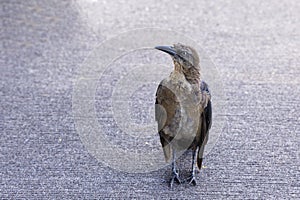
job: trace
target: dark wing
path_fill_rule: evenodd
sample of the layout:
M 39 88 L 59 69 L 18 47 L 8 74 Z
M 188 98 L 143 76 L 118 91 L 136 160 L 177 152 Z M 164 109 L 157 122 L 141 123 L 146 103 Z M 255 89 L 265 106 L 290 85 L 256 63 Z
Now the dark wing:
M 202 131 L 205 133 L 204 136 L 205 137 L 204 144 L 206 144 L 208 140 L 209 135 L 209 131 L 211 127 L 212 123 L 212 106 L 211 101 L 209 98 L 207 105 L 204 110 L 204 113 L 202 113 L 206 116 L 202 119 L 204 121 L 201 123 L 205 123 L 205 130 Z
M 202 123 L 205 123 L 206 126 L 205 126 L 207 130 L 207 135 L 210 128 L 211 128 L 212 122 L 212 112 L 211 95 L 208 86 L 206 82 L 202 81 L 201 83 L 201 87 L 200 88 L 203 95 L 204 93 L 204 98 L 208 99 L 207 100 L 207 105 L 205 105 L 204 110 L 204 112 L 205 118 L 202 118 Z
M 209 91 L 208 86 L 203 80 L 201 83 L 201 91 L 203 95 L 203 97 L 205 101 L 203 101 L 208 103 L 205 105 L 203 113 L 201 115 L 201 129 L 198 154 L 197 161 L 198 168 L 201 169 L 203 157 L 204 147 L 207 143 L 209 135 L 209 131 L 211 127 L 212 123 L 212 108 L 210 92 Z
M 178 105 L 175 94 L 169 89 L 161 84 L 158 87 L 156 94 L 155 111 L 155 120 L 157 121 L 158 125 L 158 132 L 160 137 L 160 141 L 162 145 L 166 161 L 168 161 L 171 157 L 171 150 L 170 145 L 168 145 L 173 138 L 166 134 L 163 129 L 170 124 L 175 115 L 176 108 Z

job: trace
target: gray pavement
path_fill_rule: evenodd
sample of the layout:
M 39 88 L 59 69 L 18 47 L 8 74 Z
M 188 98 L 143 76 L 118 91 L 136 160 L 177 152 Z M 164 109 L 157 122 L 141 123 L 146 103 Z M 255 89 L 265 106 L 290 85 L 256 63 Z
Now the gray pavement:
M 25 199 L 81 199 L 104 198 L 121 199 L 125 198 L 150 199 L 168 198 L 191 199 L 300 199 L 300 159 L 299 155 L 300 113 L 300 13 L 300 4 L 298 0 L 246 1 L 153 1 L 99 1 L 95 0 L 53 1 L 27 1 L 1 0 L 1 32 L 0 119 L 1 142 L 0 153 L 0 198 Z M 154 27 L 178 31 L 195 40 L 217 66 L 224 85 L 224 100 L 228 108 L 221 114 L 225 121 L 219 139 L 204 161 L 205 168 L 198 175 L 198 183 L 196 187 L 181 185 L 170 190 L 167 183 L 170 176 L 170 166 L 147 173 L 128 173 L 116 170 L 91 155 L 78 134 L 72 109 L 72 98 L 73 86 L 78 70 L 83 62 L 99 43 L 112 36 L 126 31 L 145 27 Z M 122 74 L 117 74 L 118 70 L 111 70 L 100 80 L 96 95 L 96 110 L 99 123 L 107 124 L 108 137 L 122 148 L 132 148 L 129 138 L 119 137 L 118 132 L 111 133 L 116 128 L 111 113 L 107 110 L 112 88 Z M 132 99 L 138 105 L 132 109 L 139 109 L 143 102 L 152 107 L 151 97 L 156 87 L 152 85 L 141 90 L 141 99 Z M 141 114 L 132 117 L 138 121 L 149 121 L 149 116 Z M 190 161 L 184 161 L 183 174 L 187 173 Z M 113 158 L 122 162 L 122 158 Z M 119 69 L 116 63 L 114 69 Z

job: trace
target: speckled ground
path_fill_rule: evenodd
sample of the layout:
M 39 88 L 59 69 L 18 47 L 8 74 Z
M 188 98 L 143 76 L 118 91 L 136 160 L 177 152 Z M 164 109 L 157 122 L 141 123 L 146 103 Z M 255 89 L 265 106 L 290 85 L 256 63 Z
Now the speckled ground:
M 246 1 L 170 1 L 99 1 L 95 0 L 53 1 L 31 1 L 1 0 L 1 22 L 0 129 L 1 133 L 0 164 L 0 198 L 52 199 L 133 198 L 143 198 L 156 199 L 160 198 L 247 199 L 300 199 L 300 159 L 299 154 L 300 138 L 300 77 L 300 4 L 298 0 Z M 89 154 L 76 131 L 72 108 L 72 93 L 74 79 L 81 64 L 99 43 L 112 36 L 128 30 L 145 27 L 154 27 L 175 30 L 192 38 L 201 46 L 217 67 L 224 84 L 225 102 L 228 107 L 224 116 L 226 120 L 219 140 L 204 161 L 205 167 L 198 176 L 198 186 L 181 185 L 169 190 L 167 182 L 170 175 L 169 167 L 143 174 L 120 172 L 104 165 Z M 96 100 L 109 96 L 109 90 L 102 89 L 106 79 L 100 79 Z M 135 116 L 135 120 L 148 121 L 148 115 Z M 100 122 L 110 123 L 101 112 L 98 117 Z M 149 89 L 142 90 L 140 96 L 149 97 Z M 103 103 L 96 105 L 96 110 L 106 109 Z M 113 78 L 108 80 L 107 85 L 112 85 Z M 149 105 L 148 98 L 142 99 Z

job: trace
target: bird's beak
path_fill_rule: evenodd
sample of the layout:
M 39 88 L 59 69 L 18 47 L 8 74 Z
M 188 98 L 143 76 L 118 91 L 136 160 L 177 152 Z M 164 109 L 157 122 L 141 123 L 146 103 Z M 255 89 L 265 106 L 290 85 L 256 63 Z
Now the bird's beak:
M 170 54 L 170 55 L 175 57 L 177 54 L 175 49 L 173 48 L 175 47 L 169 46 L 156 46 L 155 49 L 157 49 L 167 53 Z

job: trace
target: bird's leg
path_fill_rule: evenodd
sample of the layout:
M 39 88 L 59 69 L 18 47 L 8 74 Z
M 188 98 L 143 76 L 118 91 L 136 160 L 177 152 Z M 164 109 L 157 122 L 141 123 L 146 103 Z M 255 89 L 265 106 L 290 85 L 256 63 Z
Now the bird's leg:
M 192 162 L 192 170 L 191 175 L 188 179 L 189 184 L 197 185 L 196 184 L 195 172 L 196 170 L 196 157 L 198 148 L 197 147 L 194 151 L 193 149 Z
M 172 167 L 172 177 L 170 183 L 170 187 L 173 188 L 173 184 L 175 180 L 178 184 L 181 184 L 181 181 L 179 177 L 179 170 L 175 169 L 177 168 L 176 165 L 176 153 L 174 147 L 172 150 L 173 154 Z

